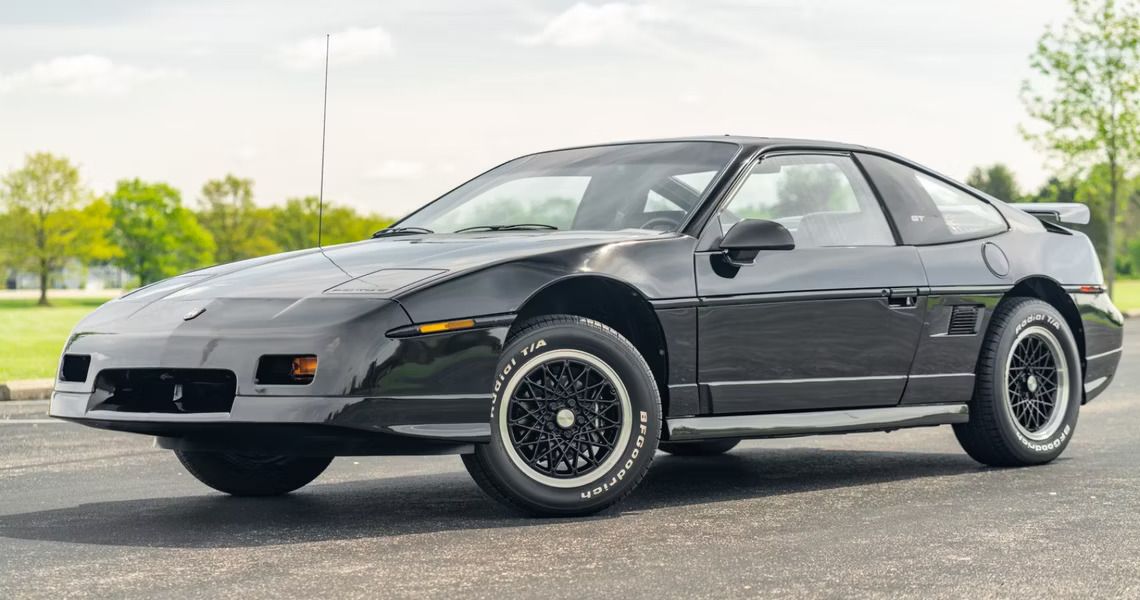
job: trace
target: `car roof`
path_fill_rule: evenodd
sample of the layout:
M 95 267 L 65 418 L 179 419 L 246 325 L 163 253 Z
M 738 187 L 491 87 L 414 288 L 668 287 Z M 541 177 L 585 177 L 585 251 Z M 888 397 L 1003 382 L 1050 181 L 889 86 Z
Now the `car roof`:
M 774 148 L 805 148 L 847 151 L 869 151 L 894 156 L 890 153 L 863 145 L 833 141 L 800 138 L 751 136 L 723 134 L 721 135 L 709 135 L 625 140 L 590 144 L 585 144 L 539 151 L 531 154 L 539 154 L 563 150 L 646 143 L 679 142 L 718 142 L 735 144 L 755 150 L 764 150 Z

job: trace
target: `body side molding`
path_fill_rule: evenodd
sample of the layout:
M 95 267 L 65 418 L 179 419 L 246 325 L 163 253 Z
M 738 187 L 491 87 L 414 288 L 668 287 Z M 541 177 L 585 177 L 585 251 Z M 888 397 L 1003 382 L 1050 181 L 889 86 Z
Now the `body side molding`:
M 814 435 L 819 434 L 875 431 L 968 422 L 969 410 L 967 404 L 939 404 L 860 409 L 750 415 L 695 417 L 665 419 L 670 442 L 723 438 L 754 438 Z

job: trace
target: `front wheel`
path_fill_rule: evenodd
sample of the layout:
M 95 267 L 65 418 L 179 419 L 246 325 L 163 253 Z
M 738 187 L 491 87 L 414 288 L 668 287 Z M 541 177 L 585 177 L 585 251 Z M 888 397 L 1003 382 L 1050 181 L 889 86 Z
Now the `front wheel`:
M 954 425 L 955 435 L 966 452 L 977 461 L 990 466 L 1021 466 L 1047 463 L 1059 456 L 1070 442 L 1076 426 L 1081 400 L 1082 373 L 1076 342 L 1063 317 L 1049 304 L 1033 298 L 1013 298 L 998 306 L 983 343 L 976 374 L 977 378 L 969 422 Z
M 175 450 L 175 454 L 190 474 L 209 487 L 236 496 L 274 496 L 289 493 L 311 482 L 325 470 L 332 461 L 332 457 L 302 457 L 247 455 L 243 454 Z
M 636 487 L 649 467 L 658 444 L 661 424 L 660 400 L 656 382 L 644 358 L 628 340 L 608 326 L 583 317 L 560 315 L 540 318 L 526 324 L 509 339 L 497 369 L 492 392 L 491 443 L 477 446 L 473 454 L 463 456 L 463 463 L 476 482 L 489 496 L 516 510 L 536 516 L 574 516 L 594 513 L 617 503 Z

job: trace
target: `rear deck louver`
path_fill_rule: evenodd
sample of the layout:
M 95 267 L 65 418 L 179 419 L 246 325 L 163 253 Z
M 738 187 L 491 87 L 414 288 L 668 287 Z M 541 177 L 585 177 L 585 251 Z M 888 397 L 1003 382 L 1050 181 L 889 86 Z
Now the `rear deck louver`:
M 953 306 L 947 333 L 949 335 L 975 335 L 978 331 L 978 324 L 981 306 L 957 305 L 959 306 Z

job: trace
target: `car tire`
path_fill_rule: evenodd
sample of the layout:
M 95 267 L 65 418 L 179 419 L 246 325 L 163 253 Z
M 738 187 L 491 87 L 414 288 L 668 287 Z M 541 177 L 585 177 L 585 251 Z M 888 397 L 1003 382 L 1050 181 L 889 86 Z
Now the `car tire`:
M 996 309 L 983 342 L 977 366 L 974 396 L 970 404 L 970 420 L 966 423 L 954 425 L 954 432 L 963 449 L 974 459 L 986 465 L 1002 467 L 1024 466 L 1048 463 L 1058 457 L 1070 442 L 1076 426 L 1082 397 L 1082 373 L 1077 344 L 1063 316 L 1052 306 L 1038 299 L 1017 297 L 1002 302 Z
M 274 496 L 286 494 L 304 486 L 320 475 L 332 461 L 332 457 L 280 456 L 260 456 L 213 452 L 188 451 L 176 450 L 175 454 L 190 474 L 209 487 L 234 496 Z
M 692 442 L 663 442 L 659 443 L 659 449 L 674 456 L 692 457 L 697 456 L 713 456 L 725 453 L 736 447 L 742 440 L 735 438 L 706 440 Z
M 522 325 L 508 340 L 496 371 L 492 392 L 490 443 L 477 445 L 473 454 L 463 455 L 463 463 L 483 492 L 508 507 L 531 516 L 577 516 L 595 513 L 616 504 L 634 490 L 648 470 L 658 444 L 661 426 L 661 409 L 657 383 L 644 358 L 630 342 L 611 327 L 580 316 L 556 315 L 538 318 Z

